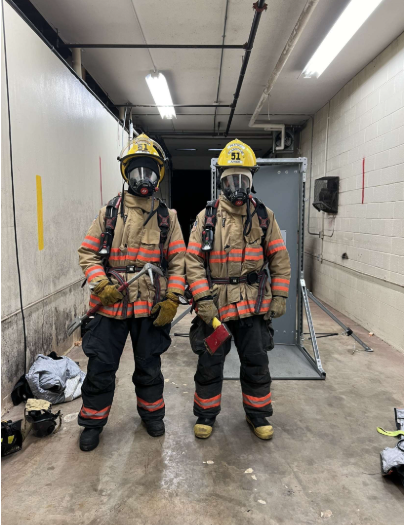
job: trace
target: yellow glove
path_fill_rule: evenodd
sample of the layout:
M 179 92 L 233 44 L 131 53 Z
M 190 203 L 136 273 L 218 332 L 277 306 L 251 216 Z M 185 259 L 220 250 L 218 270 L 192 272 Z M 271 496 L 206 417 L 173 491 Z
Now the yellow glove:
M 286 297 L 276 296 L 274 297 L 273 297 L 271 302 L 269 311 L 265 314 L 264 319 L 267 320 L 272 318 L 276 318 L 280 317 L 286 313 Z
M 117 286 L 110 284 L 109 279 L 103 279 L 96 285 L 92 291 L 92 293 L 96 295 L 100 298 L 101 302 L 104 306 L 108 306 L 120 301 L 123 299 L 123 295 L 118 291 Z
M 171 323 L 174 318 L 176 314 L 179 302 L 178 296 L 171 292 L 167 292 L 166 296 L 164 300 L 156 304 L 151 311 L 151 315 L 158 313 L 157 317 L 153 323 L 153 325 L 157 327 L 161 327 Z

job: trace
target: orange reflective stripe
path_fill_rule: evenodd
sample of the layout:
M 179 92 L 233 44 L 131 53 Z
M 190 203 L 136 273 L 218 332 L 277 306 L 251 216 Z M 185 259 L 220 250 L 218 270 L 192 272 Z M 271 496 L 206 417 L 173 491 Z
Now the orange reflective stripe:
M 89 283 L 96 277 L 103 276 L 107 277 L 106 276 L 103 266 L 99 265 L 94 265 L 89 268 L 85 271 L 85 275 Z
M 141 398 L 137 397 L 137 406 L 146 410 L 150 412 L 153 412 L 162 408 L 165 406 L 164 399 L 162 398 L 154 402 L 147 402 Z
M 94 251 L 98 252 L 100 245 L 100 241 L 98 238 L 90 236 L 87 235 L 82 243 L 82 246 Z
M 187 253 L 198 255 L 199 257 L 203 258 L 206 256 L 205 255 L 201 248 L 203 248 L 202 247 L 201 243 L 189 242 L 187 250 Z
M 221 394 L 218 395 L 211 398 L 205 399 L 203 399 L 197 395 L 195 391 L 194 398 L 194 403 L 196 404 L 203 409 L 207 409 L 215 407 L 220 406 L 221 398 Z
M 149 314 L 153 306 L 153 302 L 145 301 L 136 301 L 127 305 L 126 313 L 127 317 L 133 315 L 133 313 L 138 314 L 145 313 Z M 123 316 L 123 306 L 122 302 L 118 302 L 113 305 L 107 306 L 102 306 L 99 310 L 100 313 L 105 313 L 110 315 L 119 316 Z M 90 307 L 94 307 L 100 303 L 100 299 L 96 296 L 92 294 L 89 303 Z
M 108 406 L 100 410 L 96 410 L 88 408 L 86 408 L 83 404 L 79 415 L 84 418 L 89 419 L 105 419 L 109 414 L 111 407 L 111 405 Z
M 168 279 L 168 283 L 167 288 L 175 288 L 179 289 L 183 291 L 185 290 L 185 278 L 184 278 L 180 276 L 170 276 Z
M 271 289 L 274 290 L 289 292 L 289 286 L 290 280 L 283 278 L 272 278 L 271 283 Z
M 268 243 L 267 252 L 268 255 L 271 255 L 277 252 L 282 250 L 286 250 L 286 247 L 284 243 L 283 239 L 277 239 Z
M 185 244 L 183 240 L 178 240 L 169 244 L 168 250 L 168 254 L 169 256 L 173 255 L 177 253 L 185 252 L 186 250 Z
M 242 262 L 243 258 L 243 249 L 233 249 L 229 252 L 223 251 L 215 251 L 211 252 L 209 261 L 212 263 L 220 263 L 220 264 L 228 262 Z
M 260 408 L 268 405 L 271 404 L 271 393 L 267 394 L 266 396 L 260 397 L 256 397 L 247 395 L 243 393 L 243 404 L 257 408 Z
M 193 282 L 195 283 L 190 284 L 190 289 L 193 295 L 196 295 L 202 292 L 210 290 L 209 289 L 209 287 L 207 279 L 200 279 L 200 280 Z
M 235 317 L 247 313 L 255 314 L 255 308 L 256 300 L 249 300 L 247 301 L 242 301 L 238 303 L 234 303 L 223 307 L 219 309 L 219 314 L 220 320 L 229 319 L 227 318 Z M 264 313 L 269 310 L 270 304 L 273 299 L 263 299 L 261 304 L 260 313 Z

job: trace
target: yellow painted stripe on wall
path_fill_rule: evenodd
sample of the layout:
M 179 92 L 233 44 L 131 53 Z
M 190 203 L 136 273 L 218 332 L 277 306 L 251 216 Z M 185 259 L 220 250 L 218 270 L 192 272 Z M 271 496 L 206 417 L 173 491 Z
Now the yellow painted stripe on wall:
M 40 251 L 44 249 L 43 221 L 43 208 L 42 191 L 42 187 L 41 176 L 36 175 L 36 181 L 37 203 L 37 218 L 38 240 L 38 247 Z

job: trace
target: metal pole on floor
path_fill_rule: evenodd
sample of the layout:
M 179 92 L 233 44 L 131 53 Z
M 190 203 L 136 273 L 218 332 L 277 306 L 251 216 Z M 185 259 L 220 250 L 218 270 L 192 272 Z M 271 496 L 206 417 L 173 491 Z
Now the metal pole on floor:
M 365 351 L 369 352 L 373 352 L 373 349 L 368 346 L 348 327 L 341 321 L 328 309 L 308 290 L 307 291 L 308 296 L 314 301 L 318 306 L 340 326 L 344 329 L 346 336 L 352 336 L 354 340 L 358 343 L 363 347 Z

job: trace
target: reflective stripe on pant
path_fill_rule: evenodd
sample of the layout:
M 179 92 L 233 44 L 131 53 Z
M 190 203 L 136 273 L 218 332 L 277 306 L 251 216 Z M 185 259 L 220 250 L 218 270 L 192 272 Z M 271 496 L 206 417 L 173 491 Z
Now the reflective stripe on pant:
M 226 323 L 234 338 L 240 360 L 240 380 L 242 389 L 244 410 L 249 416 L 268 417 L 273 413 L 271 401 L 270 387 L 271 379 L 269 371 L 267 351 L 273 347 L 273 342 L 270 324 L 260 315 L 232 321 Z M 198 417 L 216 417 L 220 411 L 220 404 L 223 376 L 223 369 L 225 358 L 230 350 L 231 344 L 229 340 L 221 346 L 216 353 L 212 356 L 206 351 L 199 356 L 195 379 L 196 391 L 194 401 L 194 414 Z
M 95 318 L 90 321 L 87 331 L 83 338 L 83 350 L 89 359 L 86 377 L 82 387 L 82 393 L 83 405 L 78 418 L 79 425 L 86 427 L 104 426 L 107 422 L 114 395 L 116 370 L 118 370 L 121 355 L 129 332 L 131 336 L 135 363 L 135 371 L 132 378 L 138 400 L 138 412 L 143 420 L 159 420 L 164 417 L 165 411 L 163 396 L 164 380 L 161 371 L 161 354 L 167 350 L 171 342 L 169 334 L 170 325 L 162 328 L 155 328 L 151 318 L 131 318 L 124 320 L 109 318 L 96 314 Z

